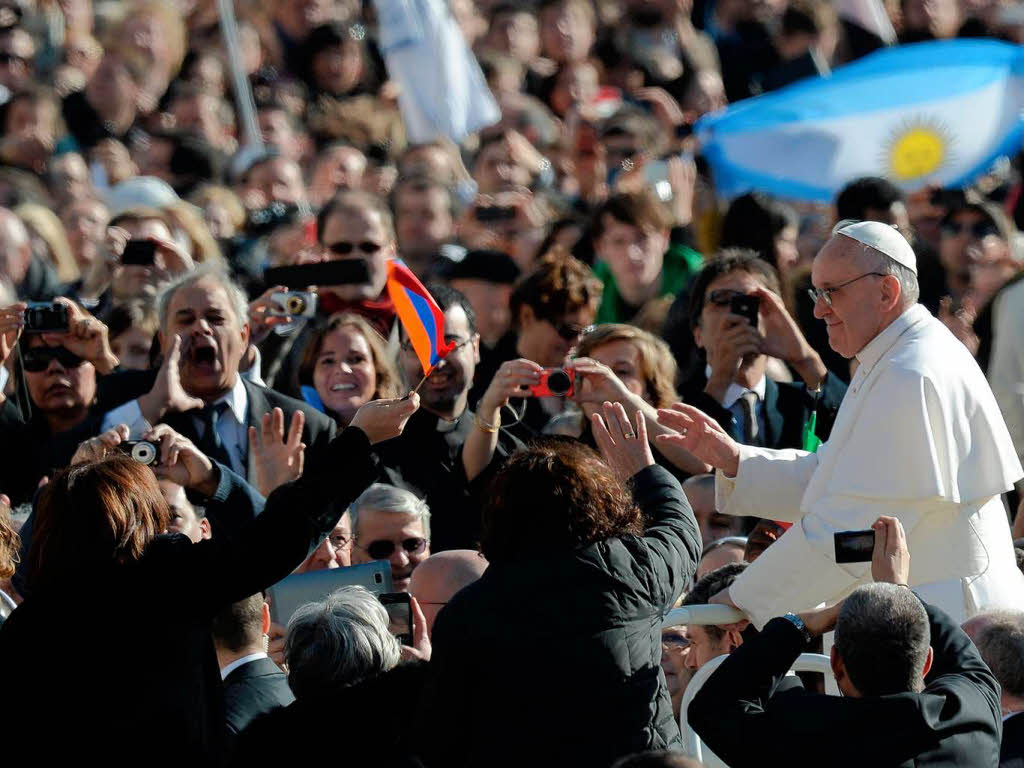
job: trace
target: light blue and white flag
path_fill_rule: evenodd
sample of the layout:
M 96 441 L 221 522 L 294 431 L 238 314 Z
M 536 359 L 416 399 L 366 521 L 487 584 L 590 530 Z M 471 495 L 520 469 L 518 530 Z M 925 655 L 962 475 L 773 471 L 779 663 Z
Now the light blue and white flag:
M 500 111 L 486 83 L 479 66 L 451 13 L 445 0 L 374 0 L 378 13 L 379 43 L 390 76 L 399 86 L 399 106 L 411 143 L 422 143 L 446 136 L 458 143 L 472 133 L 499 121 Z
M 932 184 L 949 187 L 965 186 L 988 169 L 996 158 L 1018 152 L 1024 135 L 1024 47 L 991 40 L 958 40 L 915 44 L 882 50 L 834 71 L 831 76 L 805 80 L 778 91 L 739 102 L 720 113 L 703 117 L 695 129 L 713 170 L 716 189 L 727 198 L 755 189 L 791 199 L 829 202 L 846 183 L 861 176 L 884 176 L 908 192 Z

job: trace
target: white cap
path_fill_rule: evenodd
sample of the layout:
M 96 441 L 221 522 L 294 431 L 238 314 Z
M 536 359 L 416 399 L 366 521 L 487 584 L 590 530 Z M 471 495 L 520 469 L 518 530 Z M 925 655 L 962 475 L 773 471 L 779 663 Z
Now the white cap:
M 106 200 L 111 219 L 127 211 L 138 208 L 146 208 L 161 209 L 178 201 L 179 197 L 170 185 L 156 177 L 143 176 L 130 178 L 119 183 L 107 191 Z
M 912 248 L 904 236 L 895 227 L 881 222 L 871 221 L 858 221 L 853 223 L 842 222 L 833 230 L 833 234 L 843 235 L 866 245 L 886 255 L 895 261 L 917 274 L 916 257 Z

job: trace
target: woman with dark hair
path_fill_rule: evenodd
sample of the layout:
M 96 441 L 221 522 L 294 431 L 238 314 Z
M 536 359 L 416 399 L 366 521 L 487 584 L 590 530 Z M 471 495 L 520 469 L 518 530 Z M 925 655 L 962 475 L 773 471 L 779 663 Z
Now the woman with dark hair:
M 399 435 L 419 402 L 415 395 L 405 400 L 379 401 L 366 405 L 301 478 L 272 492 L 262 513 L 234 535 L 195 543 L 179 534 L 165 536 L 169 513 L 153 470 L 120 453 L 79 464 L 57 475 L 42 491 L 34 514 L 35 527 L 27 561 L 27 598 L 0 628 L 0 657 L 6 660 L 0 717 L 35 763 L 53 764 L 70 745 L 87 746 L 108 764 L 210 764 L 217 763 L 223 720 L 219 673 L 210 630 L 213 617 L 225 606 L 267 587 L 289 574 L 335 525 L 342 510 L 379 476 L 372 445 Z M 224 498 L 243 492 L 231 474 L 222 472 L 184 437 L 165 435 L 156 474 L 202 496 Z
M 723 220 L 720 248 L 741 248 L 754 250 L 763 260 L 777 268 L 784 281 L 799 259 L 796 243 L 798 235 L 799 220 L 796 211 L 790 206 L 763 194 L 751 192 L 732 200 Z
M 661 619 L 692 577 L 702 544 L 694 516 L 678 482 L 652 459 L 643 412 L 637 412 L 635 427 L 620 404 L 604 403 L 603 415 L 595 413 L 591 423 L 604 459 L 576 440 L 545 439 L 512 455 L 493 479 L 483 507 L 482 552 L 491 564 L 480 580 L 457 593 L 439 614 L 433 627 L 431 668 L 416 732 L 422 758 L 431 766 L 548 764 L 607 766 L 623 754 L 678 745 L 680 739 L 661 667 Z
M 401 387 L 397 368 L 387 352 L 384 339 L 362 316 L 347 313 L 333 317 L 325 327 L 315 332 L 308 342 L 299 367 L 300 390 L 305 401 L 333 418 L 342 426 L 347 425 L 360 407 L 369 401 L 399 397 Z

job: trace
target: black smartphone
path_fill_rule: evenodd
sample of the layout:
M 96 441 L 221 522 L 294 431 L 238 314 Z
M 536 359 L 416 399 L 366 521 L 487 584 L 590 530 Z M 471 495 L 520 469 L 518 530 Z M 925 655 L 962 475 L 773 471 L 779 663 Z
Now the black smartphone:
M 843 531 L 834 533 L 835 559 L 837 563 L 868 562 L 872 560 L 875 534 L 873 530 L 867 530 Z
M 379 599 L 386 609 L 389 616 L 389 631 L 404 645 L 413 646 L 413 620 L 409 593 L 399 592 L 397 593 L 386 593 L 379 595 Z
M 24 332 L 29 333 L 60 333 L 67 332 L 69 324 L 68 309 L 63 303 L 30 303 L 24 311 Z
M 730 305 L 730 310 L 732 314 L 738 315 L 746 318 L 755 328 L 759 323 L 759 311 L 760 297 L 744 294 L 734 295 L 731 300 Z
M 475 208 L 475 216 L 478 221 L 483 222 L 509 221 L 515 219 L 517 210 L 513 207 L 491 206 L 485 206 Z
M 309 264 L 268 268 L 263 275 L 267 285 L 284 285 L 292 289 L 303 290 L 308 286 L 330 286 L 354 284 L 364 284 L 370 282 L 369 271 L 366 261 L 360 258 L 353 258 Z
M 127 242 L 121 256 L 120 262 L 124 265 L 153 266 L 154 262 L 157 244 L 150 240 L 139 239 L 141 240 L 132 239 Z

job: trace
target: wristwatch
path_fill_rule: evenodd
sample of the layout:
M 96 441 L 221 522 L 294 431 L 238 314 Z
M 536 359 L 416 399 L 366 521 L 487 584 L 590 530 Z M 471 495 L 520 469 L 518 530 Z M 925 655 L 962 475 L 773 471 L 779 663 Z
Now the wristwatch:
M 797 614 L 792 613 L 788 613 L 781 617 L 793 624 L 801 633 L 805 642 L 809 644 L 813 638 L 807 628 L 804 622 Z

